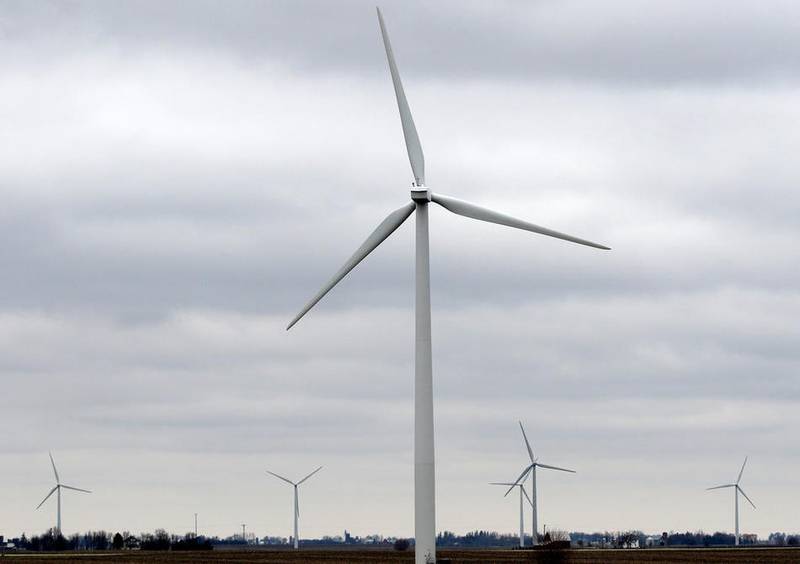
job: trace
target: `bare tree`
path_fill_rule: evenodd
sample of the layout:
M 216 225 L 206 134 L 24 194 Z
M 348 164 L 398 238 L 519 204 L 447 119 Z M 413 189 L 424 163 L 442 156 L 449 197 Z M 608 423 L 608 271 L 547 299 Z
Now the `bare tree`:
M 634 542 L 638 541 L 640 535 L 638 531 L 626 531 L 624 532 L 619 532 L 616 537 L 616 546 L 623 548 L 630 548 L 633 546 Z

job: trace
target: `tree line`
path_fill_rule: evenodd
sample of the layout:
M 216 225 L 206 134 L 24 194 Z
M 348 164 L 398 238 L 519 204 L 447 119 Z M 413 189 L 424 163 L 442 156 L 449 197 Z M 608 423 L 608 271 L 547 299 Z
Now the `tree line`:
M 157 529 L 153 532 L 134 535 L 127 531 L 112 533 L 105 531 L 90 531 L 65 537 L 52 528 L 43 534 L 28 537 L 24 534 L 19 538 L 11 539 L 16 548 L 31 551 L 59 551 L 82 550 L 93 551 L 137 549 L 159 551 L 176 550 L 210 550 L 217 544 L 246 544 L 239 534 L 226 538 L 196 536 L 190 532 L 182 536 L 171 534 L 162 529 Z M 708 534 L 702 531 L 690 532 L 664 532 L 659 536 L 647 535 L 638 530 L 588 533 L 552 530 L 538 536 L 539 543 L 571 541 L 572 546 L 579 547 L 623 548 L 668 547 L 691 547 L 734 546 L 735 535 L 723 532 Z M 492 531 L 476 530 L 461 536 L 449 531 L 438 533 L 436 542 L 437 546 L 470 548 L 485 547 L 516 547 L 519 542 L 517 535 L 500 533 Z M 769 535 L 766 543 L 776 546 L 800 546 L 800 535 L 775 532 Z M 396 539 L 392 538 L 376 544 L 385 544 L 398 550 L 404 550 L 413 545 L 413 539 Z M 329 537 L 321 539 L 305 539 L 302 544 L 317 546 L 342 543 Z M 265 537 L 259 540 L 261 544 L 280 545 L 288 543 L 288 539 L 277 537 Z M 753 537 L 743 536 L 740 542 L 745 545 L 754 543 Z M 526 535 L 526 545 L 530 546 L 530 536 Z
M 127 531 L 112 533 L 105 531 L 90 531 L 65 537 L 54 528 L 50 528 L 46 533 L 39 535 L 34 535 L 29 538 L 23 533 L 21 537 L 13 540 L 15 547 L 19 549 L 33 551 L 59 551 L 82 550 L 96 551 L 134 549 L 149 550 L 211 550 L 214 544 L 211 539 L 196 537 L 191 533 L 181 536 L 169 534 L 164 529 L 158 529 L 151 533 L 142 533 L 137 536 Z
M 591 546 L 612 548 L 653 547 L 694 547 L 735 546 L 735 534 L 723 532 L 706 533 L 702 531 L 688 532 L 664 532 L 659 536 L 649 535 L 637 530 L 626 531 L 585 533 L 581 532 L 573 532 L 569 535 L 574 546 Z M 775 532 L 770 534 L 767 540 L 767 544 L 778 546 L 800 546 L 800 535 Z M 743 534 L 739 541 L 742 545 L 765 544 Z

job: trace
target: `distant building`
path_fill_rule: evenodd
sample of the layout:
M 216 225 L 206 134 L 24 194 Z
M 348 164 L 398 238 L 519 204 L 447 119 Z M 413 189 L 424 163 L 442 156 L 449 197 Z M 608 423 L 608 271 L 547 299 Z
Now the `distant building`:
M 645 546 L 649 547 L 653 547 L 666 546 L 666 539 L 661 535 L 651 535 L 646 537 L 645 542 Z

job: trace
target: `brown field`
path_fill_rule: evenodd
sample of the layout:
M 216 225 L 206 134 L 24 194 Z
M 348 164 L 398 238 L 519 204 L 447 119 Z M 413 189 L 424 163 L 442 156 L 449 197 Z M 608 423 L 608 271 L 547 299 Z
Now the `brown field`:
M 384 564 L 413 562 L 413 552 L 401 553 L 385 550 L 303 550 L 296 552 L 285 550 L 217 550 L 208 552 L 115 552 L 36 554 L 10 554 L 0 555 L 0 562 L 26 564 L 81 562 L 85 564 L 103 563 L 158 564 L 164 563 L 173 564 L 242 564 L 257 563 L 280 564 L 362 564 L 373 563 Z M 540 551 L 498 550 L 441 550 L 438 554 L 439 558 L 450 558 L 452 564 L 473 563 L 500 564 L 523 563 L 558 564 L 606 564 L 638 562 L 657 563 L 707 563 L 711 564 L 732 563 L 800 563 L 800 548 L 741 548 L 737 549 L 682 549 L 608 550 L 579 549 L 556 553 Z

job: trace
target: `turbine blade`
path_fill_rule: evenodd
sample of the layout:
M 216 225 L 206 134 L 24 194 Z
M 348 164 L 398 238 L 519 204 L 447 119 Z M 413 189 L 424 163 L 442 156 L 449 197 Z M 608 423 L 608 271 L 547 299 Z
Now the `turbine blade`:
M 523 436 L 530 459 L 531 463 L 535 462 L 535 458 L 531 447 L 526 435 L 523 425 L 522 425 L 521 421 L 518 421 L 519 425 L 522 432 Z
M 552 466 L 536 462 L 536 466 L 537 466 L 542 468 L 555 470 L 572 473 L 576 473 L 576 471 L 568 469 Z
M 48 452 L 49 455 L 56 480 L 56 484 L 60 483 L 60 479 L 51 452 Z
M 373 231 L 356 251 L 327 283 L 303 308 L 287 327 L 287 331 L 295 324 L 340 281 L 371 252 L 395 231 L 411 214 L 415 208 L 415 204 L 411 202 L 394 211 Z
M 514 486 L 518 485 L 516 483 L 508 482 L 493 482 L 488 484 L 493 485 L 497 485 L 510 486 Z
M 424 157 L 421 145 L 399 74 L 383 17 L 378 7 L 377 14 L 395 92 L 408 155 L 416 185 L 425 185 Z
M 290 480 L 286 478 L 268 470 L 266 470 L 267 473 L 272 475 L 294 486 L 296 484 Z
M 726 485 L 721 485 L 713 487 L 707 488 L 706 487 L 706 491 L 712 490 L 725 488 L 734 487 L 737 485 L 735 484 L 724 484 Z
M 754 504 L 742 489 L 742 488 L 737 485 L 738 486 L 736 486 L 739 492 L 744 496 L 754 509 L 757 507 Z
M 520 486 L 525 497 L 528 501 L 532 508 L 533 505 L 533 502 L 525 489 L 524 485 L 520 485 Z
M 315 470 L 311 473 L 305 477 L 297 483 L 298 486 L 308 479 L 323 468 L 321 465 L 320 467 Z
M 744 469 L 748 459 L 748 457 L 746 456 L 737 478 L 736 483 L 737 484 L 740 482 L 743 472 Z
M 74 487 L 65 485 L 61 485 L 61 487 L 67 489 L 81 492 L 86 493 L 92 493 L 91 491 Z
M 507 491 L 504 495 L 504 497 L 508 495 L 513 489 L 516 486 L 525 479 L 530 471 L 534 466 L 534 464 L 532 464 L 525 468 L 525 469 Z
M 438 194 L 432 194 L 430 199 L 453 213 L 474 219 L 507 226 L 532 232 L 604 250 L 610 250 L 609 247 L 586 240 L 562 233 L 502 214 L 458 199 Z
M 300 517 L 299 504 L 299 493 L 297 488 L 295 485 L 295 497 L 294 495 L 295 501 L 295 514 L 298 519 Z
M 39 509 L 56 490 L 57 490 L 58 486 L 54 486 L 47 495 L 42 501 L 35 509 Z

